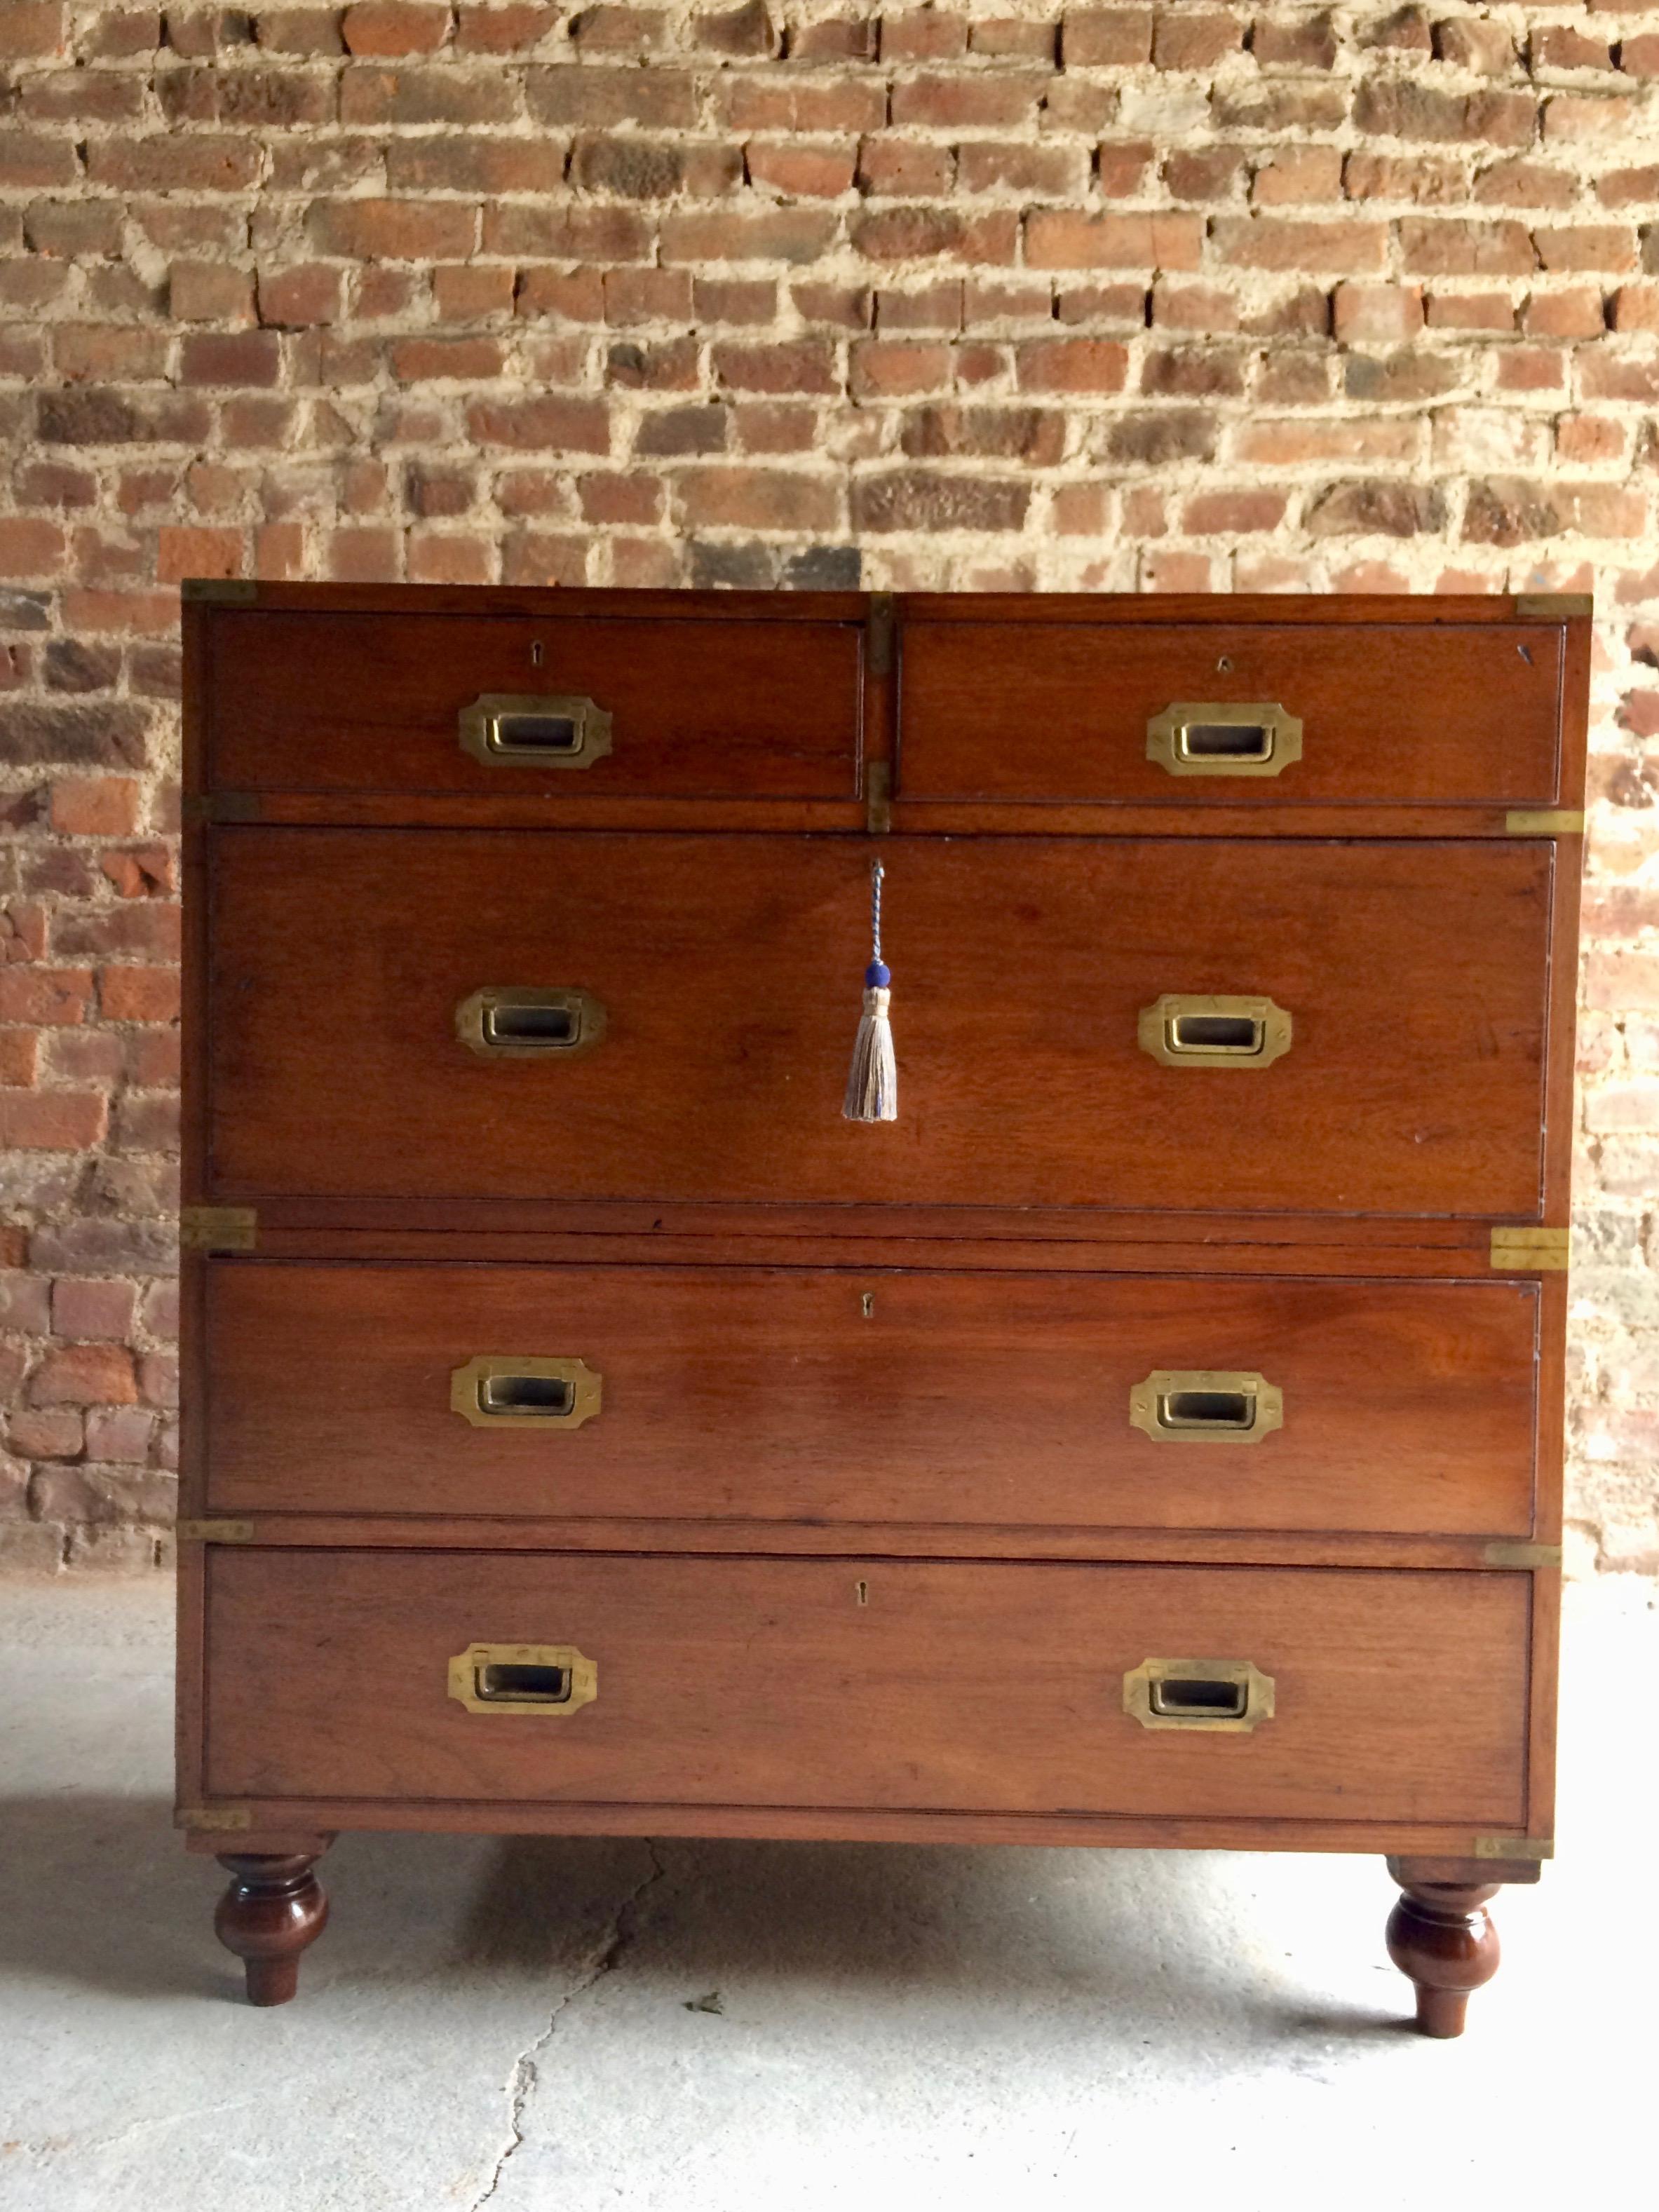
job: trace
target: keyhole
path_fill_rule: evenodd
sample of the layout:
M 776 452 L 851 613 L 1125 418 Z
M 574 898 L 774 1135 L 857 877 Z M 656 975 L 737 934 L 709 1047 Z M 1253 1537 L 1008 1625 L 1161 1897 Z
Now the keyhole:
M 868 1584 L 866 1580 L 860 1579 L 855 1583 L 856 1602 L 860 1607 L 866 1607 L 868 1600 Z
M 866 1291 L 860 1295 L 860 1310 L 862 1316 L 866 1319 L 872 1318 L 874 1308 L 873 1293 Z
M 1523 643 L 1517 646 L 1517 650 L 1521 657 L 1530 665 L 1534 665 L 1531 654 L 1527 646 Z
M 544 648 L 542 641 L 537 641 L 532 642 L 531 648 L 532 666 L 539 667 L 544 664 Z
M 1218 672 L 1226 673 L 1231 672 L 1234 664 L 1231 656 L 1224 655 L 1218 659 L 1217 665 Z

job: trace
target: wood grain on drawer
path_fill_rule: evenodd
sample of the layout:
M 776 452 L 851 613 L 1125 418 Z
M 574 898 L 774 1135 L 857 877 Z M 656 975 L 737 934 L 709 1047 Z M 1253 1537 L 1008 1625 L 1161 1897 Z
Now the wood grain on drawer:
M 1496 1574 L 651 1557 L 228 1551 L 211 1553 L 207 1603 L 207 1789 L 215 1797 L 564 1801 L 1171 1814 L 1504 1825 L 1521 1818 L 1530 1593 L 1527 1577 Z M 1246 1735 L 1145 1729 L 1124 1710 L 1124 1674 L 1164 1656 L 1251 1663 L 1274 1682 L 1274 1715 Z M 568 1715 L 474 1713 L 448 1695 L 448 1662 L 477 1642 L 574 1647 L 597 1667 L 597 1698 Z
M 840 1113 L 866 954 L 869 847 L 863 839 L 235 829 L 212 833 L 210 1150 L 213 1193 L 522 1197 L 1311 1211 L 1527 1218 L 1539 1206 L 1552 851 L 1539 841 L 884 840 L 901 1097 L 896 1124 L 853 1126 Z M 1141 1015 L 1167 994 L 1264 995 L 1292 1017 L 1292 1047 L 1270 1066 L 1164 1066 L 1139 1046 Z M 457 1008 L 475 993 L 497 986 L 581 989 L 605 1009 L 604 1038 L 581 1054 L 488 1059 L 457 1038 Z
M 545 619 L 527 617 L 272 613 L 243 613 L 213 625 L 209 718 L 211 779 L 230 789 L 603 797 L 850 798 L 856 789 L 862 629 L 851 623 L 788 620 Z M 457 735 L 460 713 L 480 696 L 587 697 L 611 717 L 610 751 L 581 768 L 473 758 Z
M 1526 1535 L 1532 1517 L 1537 1285 L 717 1268 L 277 1264 L 228 1260 L 212 1266 L 206 1310 L 208 1499 L 215 1510 L 838 1522 Z M 1255 1371 L 1282 1395 L 1283 1425 L 1252 1442 L 1149 1435 L 1130 1425 L 1131 1393 L 1163 1370 Z M 452 1408 L 452 1374 L 477 1356 L 580 1361 L 599 1379 L 600 1411 L 577 1426 L 475 1424 Z
M 903 635 L 898 788 L 904 799 L 1146 801 L 1212 809 L 1230 803 L 1471 803 L 1547 807 L 1558 795 L 1563 631 L 1539 624 L 1304 626 L 1148 622 L 1131 627 L 1054 623 L 907 623 Z M 1279 705 L 1301 722 L 1301 756 L 1273 775 L 1208 773 L 1176 776 L 1147 756 L 1148 722 L 1177 703 Z

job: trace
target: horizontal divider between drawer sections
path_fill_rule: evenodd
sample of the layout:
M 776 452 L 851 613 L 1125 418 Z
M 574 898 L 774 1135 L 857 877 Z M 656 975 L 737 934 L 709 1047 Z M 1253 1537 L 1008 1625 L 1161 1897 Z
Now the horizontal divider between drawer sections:
M 360 1830 L 520 1834 L 659 1835 L 765 1840 L 876 1840 L 1309 1851 L 1461 1858 L 1475 1856 L 1483 1836 L 1474 1827 L 1355 1820 L 1350 1823 L 1294 1817 L 1117 1814 L 1065 1812 L 1009 1813 L 780 1805 L 519 1800 L 481 1801 L 409 1797 L 398 1799 L 236 1799 L 234 1810 L 255 1837 Z M 190 1834 L 186 1848 L 208 1853 L 246 1847 L 223 1831 Z
M 869 836 L 866 801 L 851 799 L 797 800 L 451 794 L 436 791 L 349 793 L 277 787 L 252 792 L 227 789 L 191 799 L 196 812 L 215 830 L 244 827 L 422 830 L 538 830 L 581 833 Z M 1114 838 L 1275 838 L 1357 842 L 1582 836 L 1582 830 L 1519 830 L 1510 824 L 1508 802 L 1430 805 L 1362 801 L 1344 804 L 1207 799 L 1202 807 L 1134 801 L 985 800 L 909 798 L 900 790 L 892 795 L 888 836 Z
M 1540 1545 L 1535 1567 L 1516 1565 L 1516 1537 L 1419 1536 L 1402 1532 L 1332 1534 L 1307 1531 L 1161 1531 L 1142 1528 L 1019 1528 L 1004 1525 L 870 1524 L 705 1520 L 533 1519 L 477 1516 L 411 1516 L 247 1510 L 243 1516 L 180 1524 L 197 1533 L 185 1540 L 217 1548 L 215 1529 L 223 1529 L 234 1549 L 421 1551 L 739 1559 L 750 1559 L 1025 1565 L 1174 1565 L 1216 1569 L 1273 1567 L 1327 1571 L 1532 1572 L 1554 1571 L 1559 1547 Z

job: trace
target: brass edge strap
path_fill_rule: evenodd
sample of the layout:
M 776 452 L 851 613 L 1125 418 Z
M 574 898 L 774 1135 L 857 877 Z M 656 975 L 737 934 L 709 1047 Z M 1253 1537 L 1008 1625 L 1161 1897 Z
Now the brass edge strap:
M 1517 1227 L 1493 1227 L 1490 1239 L 1489 1264 L 1492 1269 L 1523 1272 L 1565 1272 L 1569 1267 L 1571 1232 L 1567 1228 Z
M 1474 1856 L 1478 1859 L 1506 1860 L 1548 1860 L 1554 1856 L 1554 1838 L 1537 1838 L 1492 1836 L 1481 1836 L 1475 1838 Z
M 879 677 L 890 676 L 893 668 L 895 627 L 895 601 L 891 593 L 877 593 L 870 599 L 866 619 L 866 665 L 869 674 Z
M 254 1523 L 248 1520 L 221 1519 L 197 1519 L 179 1521 L 175 1527 L 175 1537 L 181 1541 L 200 1541 L 204 1543 L 240 1544 L 252 1542 L 254 1537 Z
M 1583 835 L 1585 826 L 1585 817 L 1582 811 L 1564 810 L 1509 811 L 1505 817 L 1505 831 L 1511 836 L 1528 836 Z
M 1525 1570 L 1553 1569 L 1560 1567 L 1564 1555 L 1560 1545 L 1537 1544 L 1517 1541 L 1492 1541 L 1483 1547 L 1483 1563 L 1489 1567 Z
M 889 834 L 891 825 L 891 768 L 886 761 L 869 762 L 865 770 L 867 834 L 873 836 Z
M 252 605 L 257 603 L 258 586 L 257 580 L 187 578 L 181 580 L 179 589 L 181 600 L 187 602 L 240 606 Z
M 1559 594 L 1538 593 L 1518 595 L 1514 605 L 1518 619 L 1553 623 L 1594 615 L 1594 601 L 1591 594 Z
M 185 1206 L 179 1211 L 179 1242 L 182 1249 L 202 1251 L 246 1251 L 257 1248 L 257 1212 L 253 1208 Z
M 210 1832 L 234 1832 L 249 1831 L 252 1825 L 251 1809 L 245 1807 L 180 1807 L 175 1812 L 173 1823 L 179 1827 Z

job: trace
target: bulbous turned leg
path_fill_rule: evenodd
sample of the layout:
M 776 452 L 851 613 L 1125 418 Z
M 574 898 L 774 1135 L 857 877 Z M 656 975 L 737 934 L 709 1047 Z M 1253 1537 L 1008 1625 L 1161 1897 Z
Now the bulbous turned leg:
M 283 1855 L 221 1854 L 218 1860 L 233 1878 L 216 1911 L 215 1929 L 222 1942 L 245 1962 L 247 1999 L 254 2006 L 273 2006 L 289 2002 L 296 1995 L 300 1954 L 322 1932 L 328 1917 L 328 1900 L 314 1873 L 316 1853 Z
M 1485 1908 L 1501 1884 L 1490 1879 L 1453 1881 L 1427 1878 L 1427 1871 L 1408 1859 L 1389 1859 L 1389 1870 L 1405 1892 L 1393 1910 L 1387 1926 L 1387 1945 L 1391 1960 L 1416 1985 L 1418 2030 L 1431 2038 L 1450 2039 L 1463 2033 L 1468 1995 L 1493 1978 L 1500 1960 L 1498 1936 Z

